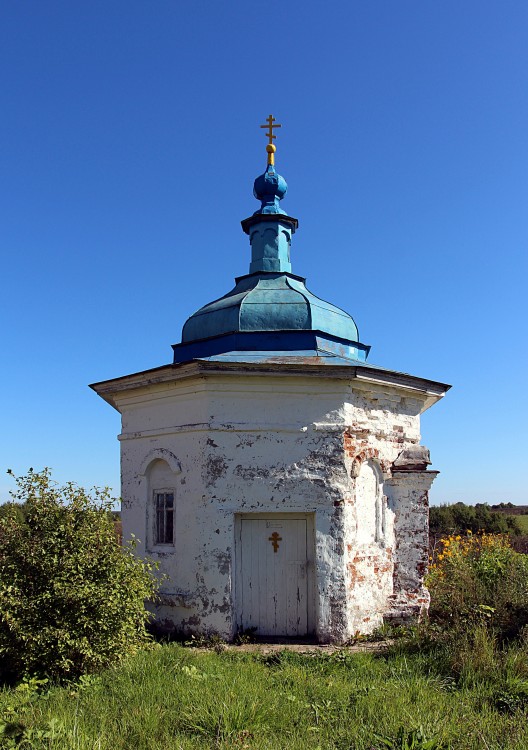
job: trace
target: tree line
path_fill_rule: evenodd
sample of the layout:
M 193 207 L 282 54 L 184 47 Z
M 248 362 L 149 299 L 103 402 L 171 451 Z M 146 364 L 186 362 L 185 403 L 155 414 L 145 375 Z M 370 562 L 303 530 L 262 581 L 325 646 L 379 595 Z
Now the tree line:
M 430 507 L 430 534 L 435 537 L 446 536 L 450 534 L 464 534 L 468 531 L 474 534 L 482 531 L 486 533 L 519 535 L 523 533 L 518 521 L 514 517 L 502 512 L 495 512 L 488 503 L 478 503 L 472 507 L 461 502 L 457 503 Z

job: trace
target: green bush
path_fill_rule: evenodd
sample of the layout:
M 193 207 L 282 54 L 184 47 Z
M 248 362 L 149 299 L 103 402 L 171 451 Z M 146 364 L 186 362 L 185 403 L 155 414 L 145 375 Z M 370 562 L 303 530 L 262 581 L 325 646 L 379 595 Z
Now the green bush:
M 133 555 L 133 542 L 121 547 L 118 543 L 111 511 L 112 500 L 107 489 L 95 489 L 92 495 L 71 482 L 60 488 L 52 481 L 50 471 L 46 469 L 16 478 L 17 490 L 11 493 L 18 503 L 24 503 L 23 517 L 13 504 L 0 519 L 0 669 L 4 676 L 19 677 L 24 674 L 38 674 L 56 678 L 73 678 L 102 668 L 137 650 L 148 638 L 145 627 L 150 616 L 143 603 L 154 596 L 157 588 L 153 564 Z
M 430 619 L 440 627 L 458 630 L 466 630 L 470 627 L 484 626 L 493 631 L 500 641 L 519 637 L 528 623 L 528 557 L 513 550 L 507 536 L 481 533 L 477 535 L 469 533 L 463 536 L 453 535 L 441 539 L 437 545 L 426 582 L 431 594 Z

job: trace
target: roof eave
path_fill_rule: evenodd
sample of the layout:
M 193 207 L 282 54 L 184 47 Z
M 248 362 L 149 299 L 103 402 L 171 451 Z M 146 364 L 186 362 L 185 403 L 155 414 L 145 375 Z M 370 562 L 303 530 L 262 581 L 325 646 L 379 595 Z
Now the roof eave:
M 102 398 L 119 411 L 115 396 L 124 392 L 203 375 L 226 374 L 242 374 L 246 375 L 275 374 L 294 376 L 314 376 L 346 380 L 355 379 L 366 384 L 392 386 L 404 390 L 417 392 L 424 396 L 424 411 L 445 395 L 452 386 L 440 382 L 394 371 L 371 367 L 363 364 L 345 365 L 329 365 L 305 362 L 300 363 L 277 362 L 257 363 L 223 362 L 200 360 L 193 360 L 186 363 L 170 364 L 91 384 L 90 387 Z

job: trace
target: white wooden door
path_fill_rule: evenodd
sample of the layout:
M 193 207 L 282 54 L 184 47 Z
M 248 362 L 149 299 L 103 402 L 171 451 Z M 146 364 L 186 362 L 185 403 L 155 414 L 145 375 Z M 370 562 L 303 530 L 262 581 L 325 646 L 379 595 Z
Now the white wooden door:
M 306 635 L 308 631 L 307 523 L 307 519 L 275 519 L 271 518 L 265 519 L 241 519 L 239 544 L 240 556 L 239 572 L 241 580 L 239 589 L 240 603 L 240 624 L 243 629 L 255 627 L 258 636 L 287 636 L 300 637 Z

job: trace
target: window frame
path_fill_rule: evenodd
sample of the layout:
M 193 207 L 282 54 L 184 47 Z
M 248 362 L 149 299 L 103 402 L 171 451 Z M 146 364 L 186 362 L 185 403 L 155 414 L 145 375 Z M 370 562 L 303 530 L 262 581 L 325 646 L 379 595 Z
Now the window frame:
M 153 547 L 175 547 L 175 523 L 176 501 L 176 493 L 174 488 L 154 488 L 152 492 L 153 524 L 152 522 L 152 541 Z M 160 514 L 160 510 L 158 507 L 158 497 L 164 495 L 164 504 L 161 510 L 164 518 L 164 538 L 166 539 L 167 536 L 166 532 L 169 525 L 167 522 L 167 515 L 171 516 L 170 526 L 171 530 L 171 541 L 164 541 L 160 539 L 160 526 L 159 522 Z M 167 509 L 165 497 L 172 494 L 172 507 Z

